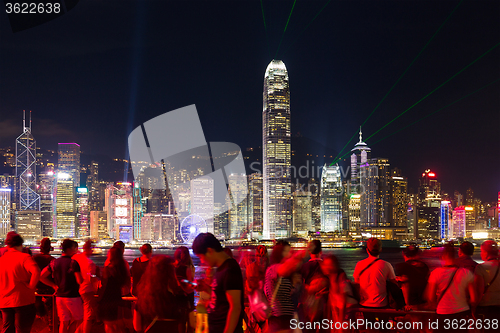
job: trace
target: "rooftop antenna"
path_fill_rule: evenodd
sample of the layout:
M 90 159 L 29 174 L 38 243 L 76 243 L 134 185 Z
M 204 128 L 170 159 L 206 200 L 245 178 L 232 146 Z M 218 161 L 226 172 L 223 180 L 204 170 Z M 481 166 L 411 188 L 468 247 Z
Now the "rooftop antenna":
M 30 127 L 30 133 L 31 131 L 31 109 L 30 112 L 30 124 L 29 129 Z
M 25 123 L 25 110 L 23 110 L 23 132 L 24 132 L 26 128 Z
M 362 132 L 361 127 L 360 125 L 359 138 L 360 141 L 358 142 L 362 142 Z

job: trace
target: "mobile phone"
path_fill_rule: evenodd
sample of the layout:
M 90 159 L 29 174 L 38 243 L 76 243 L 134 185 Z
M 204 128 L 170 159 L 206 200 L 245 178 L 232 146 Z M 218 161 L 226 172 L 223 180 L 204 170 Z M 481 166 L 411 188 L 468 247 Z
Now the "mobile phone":
M 184 280 L 181 280 L 181 282 L 192 285 L 192 286 L 196 287 L 198 284 L 195 282 L 190 281 L 186 279 L 182 279 Z

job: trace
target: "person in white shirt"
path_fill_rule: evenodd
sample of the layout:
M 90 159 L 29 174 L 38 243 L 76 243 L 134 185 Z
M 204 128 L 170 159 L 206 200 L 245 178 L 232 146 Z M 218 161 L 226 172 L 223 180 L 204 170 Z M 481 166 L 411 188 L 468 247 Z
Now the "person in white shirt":
M 489 319 L 493 319 L 498 318 L 500 311 L 500 273 L 498 244 L 492 240 L 486 240 L 481 246 L 481 259 L 485 262 L 476 266 L 475 273 L 478 277 L 478 290 L 479 292 L 477 312 L 478 318 Z
M 444 246 L 443 252 L 441 258 L 443 262 L 443 267 L 436 268 L 430 275 L 426 292 L 428 302 L 436 304 L 436 312 L 440 318 L 440 325 L 444 324 L 443 319 L 466 319 L 470 317 L 470 312 L 471 306 L 468 302 L 469 298 L 471 304 L 477 303 L 477 294 L 473 285 L 474 277 L 470 270 L 456 265 L 456 254 L 453 244 L 449 243 Z

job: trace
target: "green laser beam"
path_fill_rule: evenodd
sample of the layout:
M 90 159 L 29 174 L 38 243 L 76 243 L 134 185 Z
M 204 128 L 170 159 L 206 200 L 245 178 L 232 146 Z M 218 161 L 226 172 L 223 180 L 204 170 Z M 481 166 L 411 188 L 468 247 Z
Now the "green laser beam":
M 262 0 L 260 0 L 262 16 L 263 18 L 264 27 L 265 29 L 266 41 L 268 53 L 268 57 L 270 58 L 271 56 L 271 52 L 270 47 L 268 34 L 266 20 L 265 21 L 265 16 L 263 4 Z
M 372 111 L 361 125 L 361 127 L 365 125 L 368 120 L 370 119 L 373 114 L 379 107 L 382 103 L 388 96 L 411 67 L 431 42 L 442 28 L 448 21 L 454 13 L 464 0 L 461 0 L 455 7 L 448 16 L 431 37 L 405 70 L 385 95 Z M 339 153 L 337 157 L 339 156 L 354 138 L 358 132 L 356 131 L 347 143 L 342 149 Z
M 304 29 L 297 37 L 283 54 L 284 56 L 288 51 L 295 43 L 307 29 L 314 21 L 325 8 L 331 1 L 332 0 L 329 0 L 320 10 L 306 26 Z
M 490 86 L 499 81 L 500 81 L 500 79 L 497 79 L 482 87 L 462 97 L 443 107 L 435 111 L 430 113 L 425 116 L 394 132 L 386 136 L 379 140 L 369 144 L 372 146 L 377 143 L 393 135 L 398 133 L 403 130 L 427 118 L 433 115 L 442 110 L 447 108 L 472 95 Z
M 294 2 L 291 9 L 289 16 L 287 21 L 283 32 L 281 38 L 279 45 L 274 58 L 277 59 L 277 55 L 279 51 L 281 44 L 283 40 L 283 38 L 287 29 L 287 27 L 288 25 L 295 6 L 296 0 L 294 0 Z
M 394 118 L 379 129 L 367 138 L 365 140 L 369 139 L 400 117 L 410 110 L 422 101 L 439 89 L 464 71 L 471 66 L 490 52 L 494 49 L 500 45 L 500 43 L 498 43 L 484 53 L 462 69 L 451 77 L 445 81 L 433 90 L 419 100 L 407 109 Z

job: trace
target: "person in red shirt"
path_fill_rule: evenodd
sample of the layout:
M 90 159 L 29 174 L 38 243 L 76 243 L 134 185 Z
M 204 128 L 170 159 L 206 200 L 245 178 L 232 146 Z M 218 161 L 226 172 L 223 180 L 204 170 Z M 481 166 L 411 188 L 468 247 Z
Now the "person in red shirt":
M 40 270 L 35 262 L 30 255 L 22 252 L 23 248 L 23 240 L 21 236 L 14 232 L 9 232 L 5 241 L 8 249 L 0 258 L 0 308 L 2 313 L 3 327 L 2 333 L 30 333 L 36 314 L 35 301 L 35 292 L 40 275 Z

